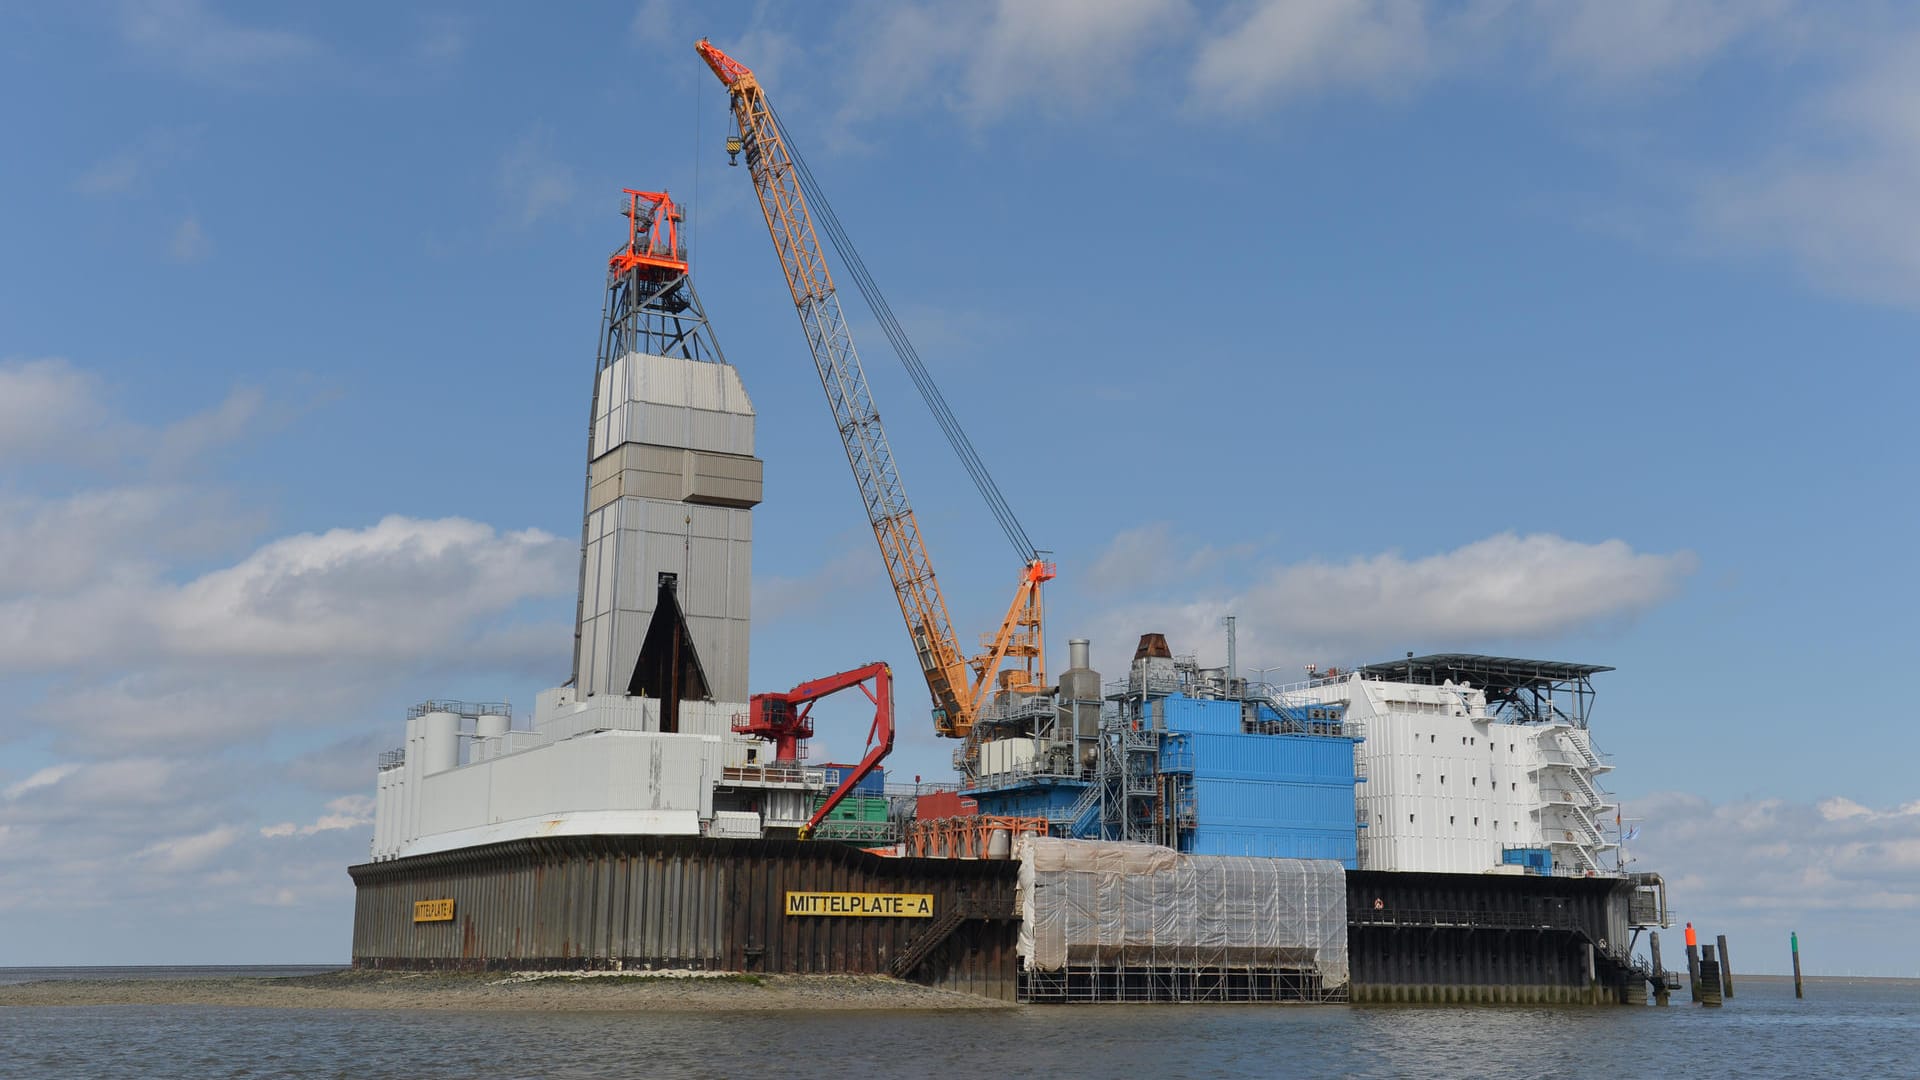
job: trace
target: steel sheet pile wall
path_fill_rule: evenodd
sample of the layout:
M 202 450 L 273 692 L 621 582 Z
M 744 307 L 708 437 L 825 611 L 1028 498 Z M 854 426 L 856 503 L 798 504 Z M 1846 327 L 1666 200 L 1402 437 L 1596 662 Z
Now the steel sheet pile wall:
M 1353 1002 L 1484 1003 L 1570 1003 L 1615 1001 L 1628 980 L 1626 915 L 1632 886 L 1618 878 L 1358 871 L 1347 876 Z M 1595 981 L 1589 981 L 1586 954 L 1587 945 L 1595 946 Z
M 1009 1000 L 1015 993 L 1015 866 L 1012 862 L 885 858 L 835 843 L 638 836 L 601 836 L 550 840 L 524 840 L 356 866 L 349 871 L 357 885 L 353 954 L 355 967 L 421 969 L 690 968 L 774 973 L 887 974 L 908 950 L 931 945 L 907 977 L 951 989 Z M 931 893 L 936 918 L 791 916 L 786 913 L 786 892 Z M 414 923 L 413 904 L 426 899 L 453 899 L 452 922 Z
M 1304 998 L 1339 997 L 1348 983 L 1346 892 L 1343 867 L 1332 861 L 1181 855 L 1165 848 L 1131 843 L 1029 838 L 1021 843 L 1018 902 L 1022 918 L 1018 949 L 1025 971 L 1033 973 L 1089 972 L 1088 1000 L 1101 995 L 1094 972 L 1159 972 L 1178 977 L 1162 984 L 1173 997 L 1185 996 L 1194 983 L 1187 973 L 1290 972 L 1308 977 L 1294 984 Z M 1142 997 L 1157 993 L 1146 983 L 1136 988 Z

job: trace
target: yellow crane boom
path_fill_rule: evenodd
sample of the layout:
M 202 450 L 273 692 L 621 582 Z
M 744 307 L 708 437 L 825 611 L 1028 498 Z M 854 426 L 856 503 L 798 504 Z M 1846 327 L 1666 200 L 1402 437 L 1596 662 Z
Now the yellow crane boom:
M 1038 689 L 1045 683 L 1041 585 L 1056 573 L 1012 522 L 1009 531 L 1025 562 L 1014 598 L 997 632 L 982 637 L 982 652 L 967 658 L 959 645 L 914 512 L 906 494 L 841 307 L 810 208 L 811 174 L 792 147 L 753 72 L 702 38 L 695 48 L 728 90 L 738 134 L 729 139 L 729 152 L 744 152 L 763 215 L 872 528 L 880 548 L 917 657 L 933 699 L 935 728 L 943 736 L 967 738 L 995 684 L 1012 691 Z M 935 412 L 1003 523 L 1008 528 L 1011 514 L 984 471 L 940 402 Z M 863 265 L 844 239 L 836 241 L 865 292 L 869 282 Z M 830 236 L 844 237 L 830 208 L 814 191 Z M 915 358 L 908 363 L 924 394 L 931 388 Z M 874 306 L 890 331 L 897 328 L 882 301 Z

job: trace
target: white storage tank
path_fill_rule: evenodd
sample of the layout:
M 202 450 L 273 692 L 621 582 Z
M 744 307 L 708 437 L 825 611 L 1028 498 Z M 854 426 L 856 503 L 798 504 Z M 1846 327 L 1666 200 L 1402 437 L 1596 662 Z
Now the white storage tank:
M 427 775 L 449 770 L 458 766 L 459 715 L 446 711 L 435 711 L 424 714 L 420 719 L 422 749 L 423 753 L 421 773 Z
M 498 757 L 505 749 L 505 738 L 511 726 L 511 717 L 502 713 L 481 713 L 476 719 L 475 738 L 469 754 L 469 762 L 481 762 Z

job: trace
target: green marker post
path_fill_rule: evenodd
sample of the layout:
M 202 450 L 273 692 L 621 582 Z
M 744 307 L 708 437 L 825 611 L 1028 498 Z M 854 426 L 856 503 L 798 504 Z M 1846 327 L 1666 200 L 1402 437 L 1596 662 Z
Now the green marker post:
M 1796 999 L 1804 999 L 1804 992 L 1797 932 L 1790 932 L 1790 939 Z

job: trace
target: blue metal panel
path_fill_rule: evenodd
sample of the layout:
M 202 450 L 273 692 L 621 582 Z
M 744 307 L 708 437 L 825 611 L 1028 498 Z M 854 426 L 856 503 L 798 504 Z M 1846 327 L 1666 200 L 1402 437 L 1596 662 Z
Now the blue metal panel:
M 1550 872 L 1552 865 L 1551 851 L 1547 848 L 1510 847 L 1503 850 L 1503 864 L 1519 865 L 1541 873 Z
M 1353 744 L 1349 738 L 1295 735 L 1195 734 L 1186 739 L 1192 750 L 1195 776 L 1229 779 L 1278 780 L 1307 783 L 1331 783 L 1351 785 L 1354 781 Z
M 884 768 L 877 766 L 868 775 L 862 778 L 851 794 L 867 796 L 879 796 L 884 794 Z M 858 766 L 847 764 L 825 764 L 818 767 L 825 775 L 829 791 L 837 789 L 847 774 L 851 773 Z
M 1357 845 L 1353 832 L 1218 826 L 1204 824 L 1194 832 L 1189 849 L 1192 854 L 1235 855 L 1274 858 L 1325 859 L 1338 861 L 1351 870 L 1357 867 Z
M 1188 698 L 1181 695 L 1173 695 L 1158 703 L 1167 729 L 1171 731 L 1217 734 L 1237 734 L 1242 731 L 1240 702 Z
M 1194 783 L 1199 819 L 1204 826 L 1214 824 L 1258 827 L 1325 828 L 1353 829 L 1354 822 L 1354 800 L 1352 786 L 1224 779 L 1197 777 Z

